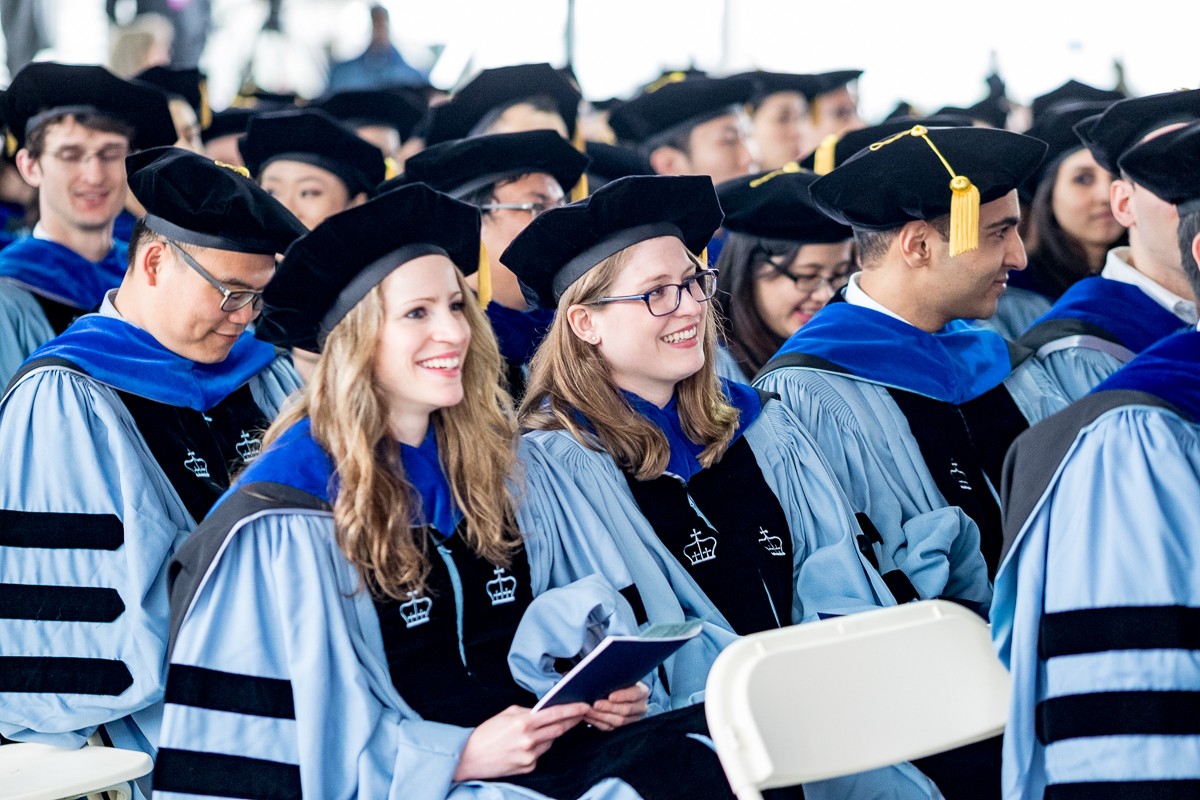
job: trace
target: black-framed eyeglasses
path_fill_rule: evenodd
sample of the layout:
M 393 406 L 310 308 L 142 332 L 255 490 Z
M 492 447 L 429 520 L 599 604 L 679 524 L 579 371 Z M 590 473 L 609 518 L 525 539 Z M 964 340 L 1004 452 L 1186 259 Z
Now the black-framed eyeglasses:
M 480 209 L 484 211 L 503 210 L 512 210 L 525 211 L 531 213 L 531 218 L 535 218 L 545 212 L 554 208 L 562 207 L 563 202 L 559 201 L 557 202 L 533 202 L 511 203 L 489 203 L 481 205 Z
M 776 260 L 777 256 L 759 245 L 752 254 L 752 258 L 767 268 L 765 272 L 759 274 L 758 278 L 786 277 L 793 283 L 798 291 L 803 294 L 813 294 L 826 284 L 835 294 L 848 284 L 850 276 L 854 270 L 854 264 L 849 261 L 841 263 L 830 269 L 826 269 L 824 274 L 796 274 L 789 269 L 789 265 L 782 265 Z
M 709 269 L 696 272 L 677 284 L 665 284 L 654 288 L 642 294 L 622 296 L 603 297 L 593 301 L 592 305 L 600 305 L 618 302 L 643 301 L 653 316 L 666 316 L 676 312 L 681 302 L 684 289 L 700 304 L 709 300 L 716 294 L 718 269 Z
M 252 304 L 253 311 L 260 311 L 263 304 L 263 292 L 254 290 L 231 290 L 209 273 L 172 239 L 167 241 L 183 259 L 187 265 L 198 273 L 211 285 L 224 296 L 220 305 L 221 311 L 234 312 Z

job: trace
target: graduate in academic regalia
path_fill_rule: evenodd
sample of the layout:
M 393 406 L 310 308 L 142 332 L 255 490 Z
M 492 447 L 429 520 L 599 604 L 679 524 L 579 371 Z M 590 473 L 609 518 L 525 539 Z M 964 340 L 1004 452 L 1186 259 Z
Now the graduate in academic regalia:
M 859 114 L 857 104 L 857 80 L 862 76 L 862 69 L 834 71 L 812 75 L 813 84 L 807 96 L 811 124 L 809 128 L 811 137 L 802 148 L 803 152 L 813 151 L 830 136 L 840 137 L 866 125 Z
M 708 177 L 649 176 L 618 179 L 583 201 L 541 214 L 501 257 L 544 306 L 558 308 L 552 329 L 535 356 L 520 418 L 526 429 L 521 452 L 529 485 L 519 518 L 525 531 L 547 537 L 559 550 L 550 567 L 557 584 L 594 572 L 633 580 L 630 596 L 641 616 L 651 622 L 706 620 L 710 628 L 664 665 L 672 706 L 681 707 L 698 700 L 714 658 L 731 637 L 894 603 L 891 593 L 856 545 L 866 538 L 810 436 L 779 402 L 744 385 L 718 379 L 713 361 L 716 347 L 715 278 L 698 257 L 723 215 Z M 809 796 L 856 796 L 853 791 L 884 790 L 918 798 L 933 790 L 927 779 L 908 765 L 805 789 Z M 947 542 L 963 541 L 974 549 L 973 527 L 958 511 L 945 511 L 938 530 Z
M 609 123 L 621 144 L 635 148 L 647 158 L 656 174 L 668 176 L 707 175 L 716 184 L 747 175 L 754 169 L 754 161 L 744 137 L 745 104 L 755 96 L 758 84 L 750 77 L 738 76 L 718 79 L 675 72 L 666 75 L 612 113 Z M 708 256 L 715 264 L 726 239 L 726 232 L 719 228 L 708 243 Z
M 243 137 L 251 119 L 264 112 L 249 108 L 231 107 L 213 114 L 211 124 L 201 132 L 201 138 L 207 155 L 216 160 L 236 166 L 245 166 L 238 145 L 239 140 Z
M 917 540 L 891 539 L 911 516 L 946 506 L 961 506 L 979 526 L 989 574 L 996 568 L 1000 542 L 999 508 L 993 490 L 1008 443 L 1030 424 L 1064 405 L 1051 380 L 1035 365 L 1020 364 L 1000 335 L 978 329 L 964 320 L 991 314 L 1009 271 L 1025 266 L 1024 250 L 1015 229 L 1019 218 L 1015 188 L 1038 164 L 1046 145 L 1018 134 L 980 128 L 927 128 L 919 125 L 892 135 L 874 148 L 863 150 L 811 185 L 811 193 L 818 206 L 854 229 L 863 271 L 852 276 L 842 299 L 831 303 L 787 341 L 754 381 L 758 388 L 779 393 L 783 401 L 816 437 L 855 507 L 875 521 L 884 539 L 877 547 L 881 568 L 909 570 L 894 558 L 919 566 L 910 556 L 928 546 Z M 971 211 L 968 231 L 951 210 L 959 206 L 950 182 L 953 176 L 963 195 L 974 194 L 982 203 Z M 951 564 L 951 582 L 960 568 L 972 582 L 978 579 L 976 559 Z M 921 597 L 928 590 L 913 580 Z
M 289 210 L 310 230 L 332 215 L 366 201 L 385 176 L 384 154 L 377 146 L 361 138 L 350 128 L 323 111 L 310 108 L 267 113 L 251 119 L 238 145 L 245 165 L 257 182 Z
M 850 228 L 833 220 L 811 202 L 808 186 L 819 176 L 791 161 L 782 168 L 722 183 L 716 189 L 725 216 L 723 225 L 730 234 L 717 263 L 725 339 L 718 351 L 718 372 L 723 378 L 748 383 L 791 334 L 808 322 L 845 284 L 854 268 Z
M 427 113 L 428 105 L 423 96 L 415 90 L 402 87 L 384 89 L 342 91 L 314 101 L 310 106 L 324 111 L 354 129 L 359 136 L 379 148 L 394 166 L 402 144 L 411 137 Z
M 211 124 L 212 114 L 207 97 L 207 78 L 195 67 L 185 67 L 153 66 L 135 75 L 132 80 L 157 87 L 167 95 L 169 107 L 177 135 L 176 146 L 203 154 L 205 149 L 201 134 Z
M 498 347 L 459 269 L 472 273 L 479 262 L 479 210 L 418 184 L 395 189 L 329 220 L 291 247 L 266 297 L 271 340 L 321 353 L 313 378 L 290 410 L 269 429 L 265 453 L 247 470 L 178 555 L 172 589 L 172 645 L 163 738 L 154 776 L 156 798 L 204 795 L 406 798 L 692 798 L 730 795 L 713 750 L 687 735 L 706 732 L 700 707 L 635 721 L 648 709 L 649 688 L 637 683 L 596 702 L 554 706 L 533 714 L 528 707 L 559 677 L 550 664 L 589 649 L 607 632 L 628 634 L 636 628 L 632 609 L 600 575 L 547 592 L 546 544 L 517 530 L 516 508 L 521 501 L 514 415 L 502 385 Z
M 998 302 L 995 315 L 978 323 L 1015 342 L 1068 289 L 1080 280 L 1099 273 L 1111 248 L 1125 242 L 1125 232 L 1111 212 L 1110 188 L 1115 175 L 1099 165 L 1072 128 L 1086 118 L 1103 113 L 1110 104 L 1091 102 L 1062 103 L 1042 113 L 1025 135 L 1047 142 L 1049 149 L 1044 161 L 1018 190 L 1019 199 L 1029 214 L 1023 225 L 1023 236 L 1028 248 L 1028 268 L 1010 273 L 1008 287 Z
M 232 472 L 253 460 L 259 449 L 259 434 L 300 382 L 288 360 L 245 330 L 258 313 L 263 289 L 274 273 L 276 255 L 304 230 L 297 220 L 245 176 L 188 151 L 166 146 L 137 153 L 127 159 L 130 187 L 147 210 L 131 245 L 131 265 L 118 290 L 108 292 L 99 313 L 85 315 L 30 356 L 0 401 L 0 448 L 8 457 L 0 478 L 0 585 L 4 589 L 0 625 L 0 736 L 76 748 L 94 734 L 116 746 L 156 753 L 166 669 L 167 561 L 227 487 Z
M 1178 218 L 1174 206 L 1141 182 L 1137 173 L 1123 169 L 1119 160 L 1137 144 L 1172 128 L 1200 120 L 1200 89 L 1152 95 L 1117 102 L 1099 117 L 1080 122 L 1075 129 L 1101 167 L 1120 177 L 1111 184 L 1111 209 L 1118 222 L 1129 230 L 1129 246 L 1111 249 L 1099 275 L 1076 282 L 1018 339 L 1018 344 L 1035 351 L 1037 360 L 1053 375 L 1070 401 L 1079 398 L 1149 345 L 1182 328 L 1196 325 L 1197 319 L 1196 298 L 1183 273 L 1175 237 Z
M 746 107 L 750 120 L 751 140 L 758 169 L 767 172 L 778 169 L 800 158 L 808 152 L 805 148 L 814 137 L 807 99 L 819 86 L 819 79 L 814 75 L 769 72 L 757 70 L 737 76 L 752 79 L 756 86 L 755 93 Z
M 97 308 L 107 291 L 119 285 L 127 269 L 127 243 L 113 238 L 114 219 L 121 213 L 128 193 L 123 159 L 130 150 L 171 144 L 176 137 L 165 97 L 157 89 L 128 83 L 97 66 L 71 66 L 45 62 L 31 64 L 17 74 L 5 95 L 3 115 L 14 139 L 16 164 L 26 182 L 38 189 L 39 222 L 31 234 L 0 250 L 0 383 L 6 383 L 20 365 L 36 348 L 66 328 L 77 316 Z
M 488 258 L 488 270 L 468 277 L 468 284 L 478 292 L 499 343 L 501 354 L 506 361 L 510 392 L 518 401 L 525 385 L 525 368 L 549 327 L 554 310 L 530 308 L 515 275 L 500 262 L 500 255 L 532 220 L 545 211 L 562 205 L 583 175 L 589 159 L 550 129 L 525 132 L 483 135 L 434 145 L 409 160 L 402 181 L 408 183 L 420 182 L 480 208 L 483 213 L 481 240 Z
M 1200 427 L 1200 333 L 1192 329 L 1156 341 L 1081 400 L 1019 437 L 1008 455 L 1004 480 L 1006 554 L 996 581 L 992 634 L 1001 657 L 1013 674 L 1014 688 L 1004 746 L 1004 797 L 1009 798 L 1192 798 L 1200 785 L 1200 738 L 1193 706 L 1200 680 L 1200 644 L 1193 633 L 1200 603 Z M 1152 165 L 1155 192 L 1177 203 L 1183 268 L 1195 293 L 1200 291 L 1200 129 L 1194 124 L 1185 135 L 1164 134 L 1129 151 L 1119 165 L 1127 170 Z

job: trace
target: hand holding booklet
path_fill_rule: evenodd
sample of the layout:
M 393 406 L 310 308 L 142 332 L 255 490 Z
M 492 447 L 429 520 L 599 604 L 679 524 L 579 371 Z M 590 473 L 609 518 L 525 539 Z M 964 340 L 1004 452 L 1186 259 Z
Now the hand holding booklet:
M 652 625 L 637 635 L 606 637 L 541 698 L 533 708 L 535 712 L 554 705 L 578 702 L 592 703 L 607 696 L 613 691 L 633 685 L 650 673 L 701 631 L 702 623 L 696 619 L 685 623 Z

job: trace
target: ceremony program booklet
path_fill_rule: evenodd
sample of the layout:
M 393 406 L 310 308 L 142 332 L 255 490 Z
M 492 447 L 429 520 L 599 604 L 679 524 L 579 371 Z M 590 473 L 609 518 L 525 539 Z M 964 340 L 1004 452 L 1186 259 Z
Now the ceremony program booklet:
M 650 673 L 700 631 L 703 624 L 696 619 L 685 623 L 652 625 L 638 635 L 608 636 L 576 665 L 532 708 L 534 712 L 553 705 L 577 702 L 591 703 L 606 697 L 613 691 L 633 685 Z

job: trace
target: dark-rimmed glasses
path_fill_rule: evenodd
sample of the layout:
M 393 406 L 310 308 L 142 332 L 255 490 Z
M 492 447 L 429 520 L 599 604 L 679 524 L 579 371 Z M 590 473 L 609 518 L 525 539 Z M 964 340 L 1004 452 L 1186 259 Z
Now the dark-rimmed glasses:
M 254 290 L 231 290 L 209 273 L 173 240 L 166 240 L 183 259 L 185 263 L 199 274 L 223 296 L 220 307 L 223 312 L 234 312 L 252 304 L 253 311 L 260 311 L 263 304 L 263 292 Z
M 777 262 L 769 250 L 760 246 L 750 256 L 769 269 L 758 276 L 760 278 L 787 277 L 801 294 L 813 294 L 826 284 L 835 294 L 848 284 L 850 276 L 854 270 L 853 262 L 848 261 L 837 265 L 831 270 L 826 269 L 826 272 L 838 271 L 839 274 L 818 274 L 798 275 L 790 271 L 788 267 Z
M 531 214 L 531 218 L 535 218 L 545 212 L 555 208 L 561 207 L 564 203 L 560 201 L 557 202 L 488 203 L 479 206 L 481 210 L 485 211 L 502 210 L 512 210 L 525 211 Z
M 696 272 L 678 284 L 665 284 L 654 288 L 642 294 L 622 296 L 603 297 L 593 301 L 592 305 L 600 305 L 619 302 L 638 301 L 644 302 L 651 315 L 659 317 L 672 314 L 679 308 L 684 290 L 688 291 L 691 297 L 698 303 L 705 303 L 716 294 L 718 270 L 709 269 Z

